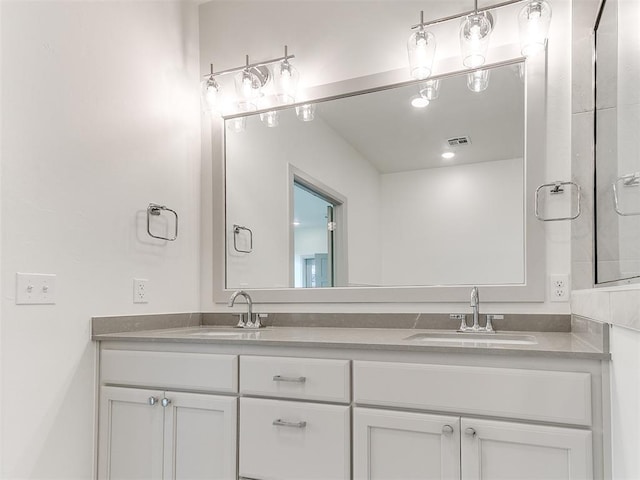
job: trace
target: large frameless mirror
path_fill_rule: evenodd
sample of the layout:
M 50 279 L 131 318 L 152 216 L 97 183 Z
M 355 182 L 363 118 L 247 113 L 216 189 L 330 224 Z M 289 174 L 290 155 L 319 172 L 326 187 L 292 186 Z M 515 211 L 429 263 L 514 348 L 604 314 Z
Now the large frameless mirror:
M 627 283 L 640 281 L 640 184 L 640 90 L 640 31 L 637 27 L 637 20 L 640 16 L 640 3 L 631 1 L 606 0 L 602 4 L 596 27 L 596 80 L 595 84 L 596 160 L 596 284 L 606 284 Z

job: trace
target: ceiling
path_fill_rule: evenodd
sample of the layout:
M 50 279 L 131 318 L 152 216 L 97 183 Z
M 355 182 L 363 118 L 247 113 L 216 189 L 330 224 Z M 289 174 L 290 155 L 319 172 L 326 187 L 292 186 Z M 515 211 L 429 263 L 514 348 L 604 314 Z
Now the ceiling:
M 484 92 L 474 93 L 467 88 L 467 74 L 462 74 L 442 79 L 439 98 L 433 101 L 425 108 L 419 109 L 411 106 L 410 99 L 420 91 L 417 84 L 324 102 L 317 104 L 317 114 L 342 137 L 382 173 L 390 173 L 463 164 L 519 158 L 524 154 L 524 82 L 519 75 L 517 65 L 509 65 L 491 69 L 489 86 Z M 467 136 L 471 141 L 470 145 L 449 148 L 448 138 Z M 444 160 L 440 154 L 449 150 L 457 155 L 451 160 Z

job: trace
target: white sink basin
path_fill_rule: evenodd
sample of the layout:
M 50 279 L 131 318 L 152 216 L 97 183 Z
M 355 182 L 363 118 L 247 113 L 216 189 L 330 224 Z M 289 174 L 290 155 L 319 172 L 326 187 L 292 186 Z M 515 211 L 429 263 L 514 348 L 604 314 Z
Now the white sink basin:
M 465 333 L 451 332 L 435 333 L 423 333 L 412 335 L 403 340 L 425 343 L 452 343 L 495 344 L 528 345 L 538 344 L 535 336 L 523 334 L 477 333 Z

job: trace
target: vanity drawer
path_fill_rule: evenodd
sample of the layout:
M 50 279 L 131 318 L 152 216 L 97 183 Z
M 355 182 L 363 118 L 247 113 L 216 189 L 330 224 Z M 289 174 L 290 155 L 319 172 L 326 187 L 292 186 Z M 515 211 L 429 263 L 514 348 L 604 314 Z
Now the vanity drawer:
M 350 478 L 350 410 L 348 406 L 305 403 L 263 399 L 240 398 L 240 464 L 239 471 L 241 477 L 260 479 L 298 480 L 303 479 L 334 480 Z
M 350 403 L 350 361 L 306 358 L 251 356 L 240 356 L 240 392 L 247 395 L 251 395 L 345 403 Z
M 393 406 L 416 409 L 521 419 L 587 426 L 592 424 L 591 401 L 591 378 L 590 373 L 546 371 L 499 368 L 354 361 L 354 402 L 361 405 Z
M 101 350 L 101 384 L 126 385 L 170 389 L 224 392 L 234 393 L 238 391 L 238 356 L 230 355 L 152 351 L 106 350 Z

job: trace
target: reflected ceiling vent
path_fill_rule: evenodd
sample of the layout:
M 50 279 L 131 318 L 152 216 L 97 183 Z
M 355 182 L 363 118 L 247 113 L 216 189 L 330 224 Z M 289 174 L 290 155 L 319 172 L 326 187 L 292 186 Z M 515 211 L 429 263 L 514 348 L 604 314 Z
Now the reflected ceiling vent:
M 457 146 L 463 146 L 471 144 L 471 139 L 467 136 L 463 136 L 461 137 L 457 137 L 451 138 L 447 140 L 448 144 L 452 147 Z

